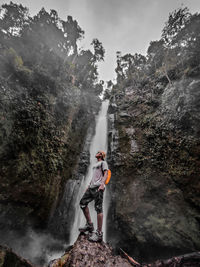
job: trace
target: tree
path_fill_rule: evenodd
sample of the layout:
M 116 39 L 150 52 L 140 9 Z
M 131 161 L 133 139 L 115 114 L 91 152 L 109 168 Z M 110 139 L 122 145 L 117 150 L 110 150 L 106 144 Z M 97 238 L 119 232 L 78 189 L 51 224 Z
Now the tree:
M 57 26 L 58 28 L 59 19 L 58 14 L 56 10 L 51 9 L 50 12 L 51 22 Z
M 112 88 L 113 84 L 114 83 L 110 80 L 108 81 L 107 82 L 107 88 Z
M 130 55 L 132 54 L 126 54 L 123 56 L 122 57 L 120 52 L 117 52 L 117 66 L 116 70 L 117 74 L 117 78 L 118 82 L 123 81 L 125 78 L 126 80 L 131 82 L 131 80 L 135 82 L 136 83 L 146 75 L 145 73 L 146 61 L 146 57 L 140 54 Z
M 190 13 L 188 8 L 186 7 L 184 8 L 179 8 L 179 9 L 174 11 L 171 13 L 170 13 L 168 21 L 165 24 L 165 26 L 162 32 L 162 38 L 164 41 L 166 45 L 171 46 L 169 45 L 174 45 L 173 41 L 177 35 L 185 26 L 189 20 L 191 16 L 191 13 Z
M 199 32 L 200 26 L 200 14 L 195 14 L 191 16 L 184 28 L 180 31 L 179 32 L 175 38 L 174 42 L 178 44 L 179 48 L 180 60 L 183 66 L 185 61 L 187 61 L 191 66 L 193 68 L 199 65 L 200 59 L 200 30 Z
M 3 4 L 0 10 L 0 30 L 5 34 L 9 36 L 13 36 L 20 35 L 22 31 L 24 26 L 30 22 L 29 13 L 28 8 L 24 7 L 21 5 L 15 4 L 12 2 L 9 3 L 11 4 Z
M 94 49 L 94 60 L 95 62 L 99 61 L 104 60 L 105 50 L 103 47 L 102 43 L 97 39 L 93 39 L 92 43 L 90 44 L 93 45 Z
M 162 39 L 158 41 L 154 41 L 150 42 L 149 48 L 148 48 L 147 52 L 148 62 L 149 66 L 150 74 L 155 73 L 156 69 L 157 69 L 161 66 L 162 66 L 163 59 L 164 57 L 165 49 L 164 45 L 164 41 Z
M 67 21 L 62 21 L 62 24 L 64 32 L 64 36 L 66 37 L 67 43 L 71 48 L 72 49 L 72 53 L 76 55 L 77 53 L 77 41 L 83 38 L 84 34 L 84 32 L 78 24 L 76 20 L 73 20 L 72 16 L 68 16 L 67 19 Z
M 117 74 L 117 83 L 119 83 L 124 80 L 125 77 L 123 71 L 122 62 L 122 58 L 121 51 L 117 51 L 116 54 L 117 62 L 117 66 L 115 70 L 115 71 Z
M 93 59 L 94 59 L 94 54 L 89 50 L 82 50 L 78 56 L 77 57 L 75 63 L 74 76 L 75 74 L 76 78 L 78 84 L 82 84 L 82 86 L 86 87 L 90 86 L 96 81 L 98 76 L 97 67 Z
M 94 48 L 94 52 L 87 50 L 78 51 L 78 42 L 83 36 L 84 32 L 79 26 L 77 21 L 70 16 L 67 17 L 67 21 L 64 21 L 59 18 L 57 11 L 52 9 L 49 13 L 43 8 L 33 17 L 28 17 L 28 8 L 15 4 L 11 3 L 2 6 L 0 10 L 0 23 L 1 47 L 4 48 L 0 51 L 1 59 L 1 67 L 6 64 L 7 68 L 4 71 L 5 77 L 15 77 L 21 73 L 26 73 L 29 80 L 28 74 L 31 73 L 31 79 L 35 77 L 35 73 L 41 73 L 40 82 L 43 76 L 46 80 L 51 79 L 59 83 L 69 83 L 87 90 L 92 90 L 96 94 L 102 90 L 102 84 L 98 85 L 97 81 L 98 75 L 97 63 L 104 59 L 105 51 L 101 42 L 97 39 L 93 39 L 92 44 Z M 11 46 L 16 53 L 6 53 Z M 17 36 L 13 33 L 18 29 Z M 17 60 L 17 64 L 13 63 Z M 11 65 L 15 66 L 12 69 Z
M 29 39 L 31 34 L 32 36 L 33 34 L 32 42 L 37 42 L 43 46 L 46 45 L 52 50 L 53 50 L 61 56 L 63 54 L 60 52 L 66 52 L 67 54 L 67 49 L 64 49 L 65 40 L 64 35 L 62 29 L 59 28 L 58 23 L 59 25 L 59 20 L 57 12 L 55 10 L 51 10 L 49 14 L 43 7 L 39 12 L 34 18 L 29 31 Z
M 180 75 L 180 73 L 194 73 L 194 69 L 199 69 L 200 51 L 200 34 L 199 30 L 200 26 L 200 14 L 193 14 L 193 15 L 189 12 L 188 8 L 180 8 L 179 10 L 175 10 L 170 16 L 168 22 L 163 30 L 162 37 L 165 43 L 166 48 L 165 57 L 164 56 L 165 61 L 169 67 L 171 68 L 167 67 L 168 71 L 164 71 L 167 74 L 172 67 L 176 73 Z M 170 78 L 170 73 L 167 77 Z

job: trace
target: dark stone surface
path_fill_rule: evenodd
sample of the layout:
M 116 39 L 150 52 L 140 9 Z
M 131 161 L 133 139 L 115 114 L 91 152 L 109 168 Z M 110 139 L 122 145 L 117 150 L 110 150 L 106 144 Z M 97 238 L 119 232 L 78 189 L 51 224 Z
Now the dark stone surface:
M 200 145 L 199 118 L 200 109 L 199 102 L 200 91 L 198 87 L 200 80 L 178 80 L 171 86 L 165 86 L 160 95 L 156 97 L 156 105 L 152 104 L 154 100 L 148 90 L 144 91 L 133 86 L 126 91 L 123 87 L 124 94 L 120 94 L 120 89 L 116 90 L 111 100 L 112 105 L 117 106 L 117 110 L 109 109 L 109 141 L 108 162 L 112 172 L 112 178 L 109 185 L 111 194 L 111 203 L 108 215 L 108 226 L 107 235 L 114 247 L 121 247 L 137 260 L 151 262 L 158 258 L 166 258 L 185 253 L 193 252 L 200 249 L 200 234 L 199 230 L 200 214 L 200 184 L 199 169 L 200 165 L 199 152 Z M 132 116 L 130 117 L 120 117 L 122 111 Z
M 24 259 L 19 256 L 13 252 L 10 248 L 6 247 L 0 246 L 0 267 L 34 267 L 31 263 Z
M 84 235 L 80 235 L 77 240 L 71 248 L 59 259 L 54 260 L 50 263 L 49 263 L 48 267 L 58 267 L 62 264 L 63 267 L 68 267 L 72 266 L 81 267 L 81 266 L 88 267 L 95 266 L 102 267 L 107 266 L 114 267 L 127 267 L 132 266 L 127 259 L 125 259 L 118 255 L 119 256 L 114 256 L 113 253 L 112 248 L 107 244 L 103 242 L 100 243 L 96 242 L 92 242 L 88 241 L 88 238 Z
M 73 171 L 73 178 L 68 180 L 65 186 L 64 194 L 55 211 L 52 215 L 49 221 L 48 228 L 51 233 L 52 234 L 57 237 L 65 240 L 65 242 L 69 241 L 70 231 L 72 225 L 74 221 L 74 216 L 76 216 L 74 209 L 74 205 L 82 179 L 84 179 L 87 172 L 90 160 L 90 147 L 91 141 L 93 137 L 95 128 L 95 121 L 93 120 L 88 129 L 85 141 L 84 142 L 83 150 L 80 154 L 78 161 Z

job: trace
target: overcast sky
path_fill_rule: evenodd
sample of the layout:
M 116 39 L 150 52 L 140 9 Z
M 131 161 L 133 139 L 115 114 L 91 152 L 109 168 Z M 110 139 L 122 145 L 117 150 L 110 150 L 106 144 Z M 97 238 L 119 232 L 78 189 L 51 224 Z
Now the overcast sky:
M 150 41 L 159 39 L 161 35 L 161 31 L 168 18 L 169 13 L 182 5 L 188 7 L 192 13 L 200 12 L 200 0 L 13 0 L 14 3 L 20 3 L 28 7 L 31 15 L 35 15 L 43 6 L 48 12 L 51 8 L 57 10 L 59 17 L 66 20 L 68 15 L 72 15 L 73 18 L 76 19 L 81 27 L 85 32 L 85 37 L 82 43 L 82 47 L 86 49 L 89 47 L 93 38 L 98 38 L 103 44 L 106 51 L 105 60 L 99 67 L 100 79 L 107 81 L 114 78 L 115 74 L 114 70 L 116 66 L 116 51 L 121 51 L 122 54 L 129 53 L 133 54 L 138 53 L 146 54 L 147 49 Z M 5 3 L 9 3 L 9 1 L 0 0 L 0 4 Z

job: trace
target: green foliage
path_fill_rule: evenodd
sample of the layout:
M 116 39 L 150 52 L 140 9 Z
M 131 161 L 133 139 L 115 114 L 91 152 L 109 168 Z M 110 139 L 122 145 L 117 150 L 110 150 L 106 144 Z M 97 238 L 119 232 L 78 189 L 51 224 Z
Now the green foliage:
M 78 53 L 78 47 L 77 42 L 83 38 L 84 32 L 78 24 L 78 22 L 71 17 L 73 16 L 68 16 L 66 21 L 60 19 L 56 10 L 51 10 L 48 13 L 43 7 L 34 17 L 30 17 L 27 8 L 17 4 L 10 3 L 2 5 L 0 12 L 0 43 L 9 50 L 11 48 L 15 50 L 16 54 L 14 62 L 10 61 L 10 67 L 13 63 L 13 68 L 10 68 L 10 73 L 7 73 L 7 77 L 15 75 L 17 69 L 27 74 L 27 72 L 37 69 L 46 70 L 50 79 L 54 78 L 56 83 L 74 83 L 82 89 L 87 87 L 92 88 L 94 94 L 99 94 L 99 89 L 95 92 L 98 75 L 97 66 L 97 62 L 103 60 L 105 51 L 101 42 L 97 39 L 93 39 L 92 44 L 94 47 L 94 54 L 89 50 L 80 50 Z M 2 62 L 11 60 L 7 60 L 5 54 Z M 10 58 L 13 55 L 6 55 Z M 23 73 L 23 79 L 25 79 L 25 77 Z M 60 86 L 56 84 L 57 88 Z
M 7 55 L 5 53 L 5 55 L 8 60 L 8 65 L 9 63 L 10 67 L 13 67 L 15 71 L 22 71 L 26 72 L 30 74 L 31 72 L 32 71 L 25 66 L 24 65 L 23 61 L 20 55 L 19 57 L 16 52 L 13 48 L 10 48 L 6 51 Z
M 123 56 L 122 57 L 120 52 L 117 52 L 117 66 L 116 70 L 117 74 L 117 79 L 119 83 L 125 79 L 127 80 L 126 83 L 127 85 L 127 81 L 131 81 L 135 83 L 136 84 L 142 79 L 144 79 L 146 75 L 145 73 L 145 69 L 146 59 L 143 55 L 139 54 L 136 53 L 135 55 L 127 54 Z
M 150 42 L 149 49 L 148 47 L 147 53 L 148 63 L 150 63 L 150 67 L 149 68 L 150 74 L 156 72 L 156 69 L 162 66 L 163 60 L 165 53 L 164 41 L 162 40 L 158 40 L 160 41 L 154 41 Z
M 101 41 L 100 43 L 98 39 L 93 39 L 92 43 L 90 44 L 94 46 L 94 60 L 95 62 L 98 61 L 104 60 L 104 57 L 105 51 L 103 47 Z
M 157 81 L 161 81 L 165 84 L 169 83 L 171 84 L 174 80 L 179 79 L 184 76 L 199 76 L 200 64 L 200 14 L 197 13 L 192 15 L 189 11 L 187 7 L 184 8 L 180 8 L 170 13 L 169 18 L 163 29 L 161 39 L 157 41 L 150 42 L 146 57 L 138 54 L 133 55 L 129 54 L 122 56 L 120 51 L 117 52 L 117 65 L 116 69 L 117 77 L 117 83 L 119 87 L 134 85 L 141 88 L 146 82 L 151 83 L 156 83 Z
M 103 90 L 102 82 L 98 82 L 97 62 L 103 60 L 104 52 L 103 46 L 98 40 L 94 42 L 95 51 L 85 50 L 78 51 L 77 43 L 83 36 L 84 32 L 72 17 L 68 16 L 67 21 L 61 20 L 55 10 L 47 12 L 43 7 L 35 17 L 28 16 L 28 9 L 20 5 L 11 3 L 2 5 L 0 12 L 0 124 L 0 179 L 3 186 L 2 194 L 6 201 L 30 207 L 31 216 L 37 217 L 43 224 L 47 218 L 53 205 L 61 195 L 66 180 L 72 177 L 72 172 L 78 156 L 82 148 L 89 122 L 93 119 L 93 115 L 100 105 L 98 96 Z
M 165 42 L 165 44 L 169 45 L 173 45 L 177 35 L 186 25 L 190 19 L 191 15 L 188 8 L 186 7 L 184 8 L 179 8 L 179 9 L 174 11 L 171 13 L 170 13 L 168 21 L 166 23 L 164 28 L 162 32 L 162 37 Z
M 21 30 L 22 31 L 25 24 L 28 23 L 29 19 L 28 8 L 24 7 L 21 5 L 15 4 L 12 2 L 9 3 L 11 4 L 3 4 L 0 9 L 0 30 L 2 31 L 7 35 L 11 36 L 15 36 L 21 34 Z
M 73 53 L 76 54 L 77 54 L 77 41 L 83 38 L 84 32 L 80 27 L 75 19 L 74 21 L 72 17 L 73 16 L 68 16 L 67 19 L 67 21 L 62 21 L 63 28 L 64 32 L 64 35 L 66 35 L 67 43 L 70 47 L 71 48 L 73 49 Z

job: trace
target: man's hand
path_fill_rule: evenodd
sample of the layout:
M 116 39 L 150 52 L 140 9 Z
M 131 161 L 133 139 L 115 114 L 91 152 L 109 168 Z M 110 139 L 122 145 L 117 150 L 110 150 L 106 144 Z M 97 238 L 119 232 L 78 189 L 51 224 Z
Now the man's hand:
M 103 183 L 99 186 L 98 191 L 100 190 L 104 190 L 105 188 L 105 184 Z

